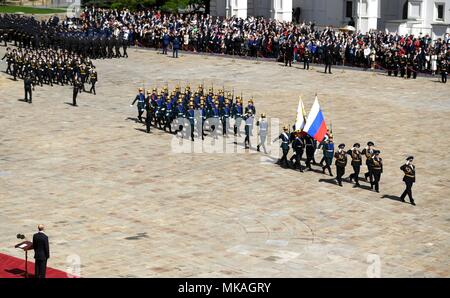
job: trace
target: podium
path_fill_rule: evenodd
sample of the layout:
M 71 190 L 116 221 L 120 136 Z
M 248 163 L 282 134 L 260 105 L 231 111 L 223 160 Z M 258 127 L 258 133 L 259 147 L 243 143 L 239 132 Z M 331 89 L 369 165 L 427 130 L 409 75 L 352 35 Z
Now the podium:
M 18 248 L 24 251 L 25 253 L 25 278 L 28 278 L 28 251 L 33 249 L 33 243 L 29 241 L 24 241 L 20 243 L 14 246 L 16 247 L 14 248 Z

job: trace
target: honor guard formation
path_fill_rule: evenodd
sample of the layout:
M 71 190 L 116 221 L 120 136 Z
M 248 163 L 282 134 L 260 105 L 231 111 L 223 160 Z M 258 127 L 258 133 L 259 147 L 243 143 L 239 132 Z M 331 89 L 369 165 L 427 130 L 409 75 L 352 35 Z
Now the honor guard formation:
M 174 133 L 182 131 L 184 126 L 189 122 L 191 140 L 194 141 L 195 131 L 203 140 L 206 135 L 204 131 L 206 125 L 216 138 L 219 131 L 224 137 L 230 133 L 231 127 L 230 123 L 233 118 L 233 132 L 234 136 L 241 136 L 241 127 L 243 121 L 245 128 L 245 140 L 246 148 L 250 148 L 250 138 L 252 131 L 254 118 L 256 113 L 253 97 L 249 99 L 244 109 L 243 100 L 243 96 L 235 96 L 234 92 L 226 92 L 225 88 L 214 91 L 214 87 L 209 88 L 207 92 L 202 83 L 194 92 L 188 84 L 182 91 L 179 85 L 170 92 L 168 87 L 166 86 L 159 90 L 155 88 L 148 90 L 146 95 L 144 88 L 139 88 L 139 92 L 134 99 L 130 106 L 132 106 L 137 102 L 137 118 L 141 123 L 144 111 L 146 112 L 145 121 L 147 134 L 152 126 Z M 201 121 L 201 125 L 196 125 L 196 115 Z M 201 132 L 197 127 L 201 126 Z
M 446 83 L 450 57 L 450 36 L 434 41 L 428 36 L 403 36 L 378 32 L 357 35 L 350 32 L 342 32 L 330 27 L 317 31 L 313 23 L 297 25 L 260 18 L 241 19 L 236 17 L 221 19 L 205 15 L 187 14 L 182 15 L 166 14 L 146 9 L 135 13 L 125 10 L 114 10 L 86 7 L 79 17 L 60 20 L 55 16 L 40 22 L 31 17 L 12 15 L 0 15 L 0 41 L 8 48 L 2 59 L 7 63 L 6 72 L 15 79 L 24 79 L 25 101 L 31 103 L 33 87 L 53 84 L 73 86 L 73 106 L 77 105 L 76 99 L 80 92 L 87 92 L 85 84 L 90 84 L 89 92 L 96 95 L 95 84 L 99 78 L 91 59 L 128 57 L 127 50 L 128 44 L 161 48 L 165 54 L 171 44 L 174 57 L 178 57 L 178 50 L 265 57 L 278 59 L 287 66 L 297 62 L 303 62 L 304 68 L 309 69 L 311 63 L 325 63 L 325 73 L 331 73 L 332 65 L 340 64 L 368 68 L 373 67 L 385 68 L 389 76 L 416 78 L 419 72 L 441 73 L 442 82 Z M 252 148 L 251 140 L 256 114 L 253 97 L 245 102 L 243 96 L 223 89 L 205 88 L 203 83 L 194 90 L 188 85 L 183 90 L 177 85 L 171 92 L 167 86 L 150 90 L 140 89 L 130 106 L 137 105 L 137 120 L 143 122 L 144 111 L 146 131 L 148 134 L 152 126 L 171 133 L 186 133 L 191 140 L 209 135 L 216 139 L 219 135 L 241 137 L 245 135 L 244 144 L 246 149 Z M 332 132 L 328 131 L 320 143 L 306 132 L 285 126 L 282 133 L 271 142 L 281 140 L 282 157 L 277 161 L 280 166 L 293 168 L 300 171 L 311 170 L 313 165 L 321 165 L 322 173 L 332 175 L 333 158 L 336 172 L 336 183 L 341 187 L 343 181 L 354 182 L 354 187 L 359 187 L 361 180 L 370 183 L 371 189 L 379 193 L 379 184 L 383 170 L 383 160 L 371 141 L 363 150 L 358 142 L 347 150 L 345 144 L 339 144 L 335 151 Z M 405 191 L 401 196 L 402 202 L 407 195 L 412 205 L 416 205 L 412 197 L 412 186 L 415 181 L 415 169 L 412 155 L 400 169 L 404 172 Z M 263 150 L 267 155 L 266 142 L 268 134 L 268 120 L 263 112 L 256 123 L 258 130 L 257 151 Z M 359 177 L 363 159 L 368 169 L 363 178 Z M 349 161 L 354 171 L 344 179 L 346 166 Z M 318 164 L 315 159 L 315 150 L 322 150 L 322 159 Z M 294 154 L 288 159 L 291 146 Z
M 282 157 L 276 162 L 283 167 L 295 169 L 301 172 L 305 170 L 312 170 L 312 165 L 320 165 L 323 175 L 327 171 L 330 176 L 333 176 L 332 170 L 333 158 L 335 159 L 336 175 L 336 181 L 339 186 L 343 186 L 342 183 L 345 180 L 349 182 L 355 182 L 354 187 L 360 187 L 360 178 L 359 176 L 363 158 L 364 156 L 367 169 L 363 180 L 370 183 L 371 190 L 379 192 L 379 184 L 383 170 L 383 162 L 380 156 L 381 151 L 374 149 L 374 143 L 369 141 L 366 146 L 361 152 L 359 143 L 355 143 L 350 149 L 346 150 L 344 144 L 339 144 L 336 152 L 331 131 L 328 131 L 323 140 L 317 145 L 318 142 L 302 130 L 295 130 L 289 133 L 289 126 L 284 126 L 281 134 L 272 141 L 281 140 Z M 347 178 L 343 178 L 349 158 L 353 171 Z M 316 149 L 321 149 L 323 158 L 318 164 L 315 158 Z M 305 152 L 306 154 L 305 163 L 305 167 L 302 166 L 301 161 Z M 294 153 L 288 161 L 288 156 L 291 146 Z
M 31 103 L 33 86 L 47 84 L 53 87 L 53 84 L 74 86 L 73 105 L 76 106 L 76 99 L 79 92 L 87 92 L 85 84 L 90 84 L 89 93 L 96 94 L 95 86 L 98 80 L 98 75 L 95 67 L 90 57 L 99 57 L 83 43 L 94 39 L 81 36 L 73 30 L 64 31 L 58 24 L 58 20 L 53 18 L 48 21 L 37 22 L 34 18 L 20 16 L 0 15 L 0 22 L 2 30 L 2 35 L 6 46 L 7 42 L 14 43 L 14 48 L 7 47 L 5 55 L 1 58 L 7 62 L 6 72 L 16 80 L 20 78 L 24 80 L 25 96 L 25 101 Z

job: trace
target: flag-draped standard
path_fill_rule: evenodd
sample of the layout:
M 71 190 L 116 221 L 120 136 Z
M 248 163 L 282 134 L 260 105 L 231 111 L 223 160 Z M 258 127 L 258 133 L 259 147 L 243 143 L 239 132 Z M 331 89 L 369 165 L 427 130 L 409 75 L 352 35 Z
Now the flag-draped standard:
M 297 116 L 294 130 L 301 130 L 304 128 L 306 121 L 306 114 L 303 103 L 302 99 L 300 97 L 299 102 L 299 103 L 297 111 Z
M 319 104 L 317 96 L 316 97 L 314 103 L 307 118 L 306 123 L 303 130 L 309 135 L 318 141 L 321 142 L 324 138 L 327 132 L 327 127 L 325 122 L 324 117 Z

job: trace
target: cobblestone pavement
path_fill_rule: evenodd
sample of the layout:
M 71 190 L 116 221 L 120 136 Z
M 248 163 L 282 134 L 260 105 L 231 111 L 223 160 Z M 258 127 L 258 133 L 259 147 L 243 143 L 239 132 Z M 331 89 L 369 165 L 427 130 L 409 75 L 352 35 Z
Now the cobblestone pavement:
M 257 62 L 182 54 L 178 60 L 145 50 L 130 50 L 130 59 L 95 61 L 99 74 L 98 92 L 96 96 L 84 93 L 79 96 L 77 109 L 70 105 L 72 91 L 70 87 L 37 87 L 31 105 L 19 100 L 23 97 L 23 82 L 13 82 L 4 72 L 5 64 L 0 64 L 0 205 L 0 252 L 22 257 L 21 252 L 13 248 L 18 232 L 30 237 L 39 223 L 45 223 L 51 246 L 50 266 L 67 271 L 71 259 L 81 259 L 81 277 L 360 277 L 380 275 L 384 277 L 450 277 L 450 232 L 448 152 L 450 145 L 450 85 L 439 84 L 436 78 L 403 79 L 353 70 L 335 70 L 333 75 L 324 75 L 318 67 L 306 72 L 297 66 L 286 68 L 274 62 Z M 180 154 L 174 152 L 173 136 L 155 129 L 149 134 L 142 132 L 143 125 L 135 122 L 136 108 L 129 107 L 138 87 L 189 82 L 196 85 L 203 80 L 207 84 L 243 92 L 245 98 L 254 96 L 258 114 L 262 112 L 280 119 L 280 125 L 294 122 L 299 95 L 303 96 L 308 111 L 317 92 L 327 121 L 332 123 L 336 143 L 352 144 L 372 140 L 382 152 L 385 164 L 380 193 L 371 192 L 367 187 L 356 189 L 346 182 L 342 188 L 318 171 L 303 173 L 284 169 L 264 160 L 264 155 L 253 152 Z M 417 207 L 394 200 L 403 191 L 402 174 L 399 168 L 409 153 L 416 157 L 417 181 L 413 188 Z M 352 171 L 348 165 L 346 176 Z

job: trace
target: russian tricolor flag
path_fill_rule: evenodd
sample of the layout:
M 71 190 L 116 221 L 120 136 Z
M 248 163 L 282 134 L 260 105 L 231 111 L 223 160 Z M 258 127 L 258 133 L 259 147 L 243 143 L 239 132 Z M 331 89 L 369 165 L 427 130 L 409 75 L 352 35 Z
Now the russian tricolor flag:
M 305 126 L 303 130 L 309 135 L 318 141 L 321 142 L 324 138 L 327 132 L 327 127 L 325 122 L 324 117 L 319 104 L 317 96 L 316 97 L 314 103 L 307 118 Z

